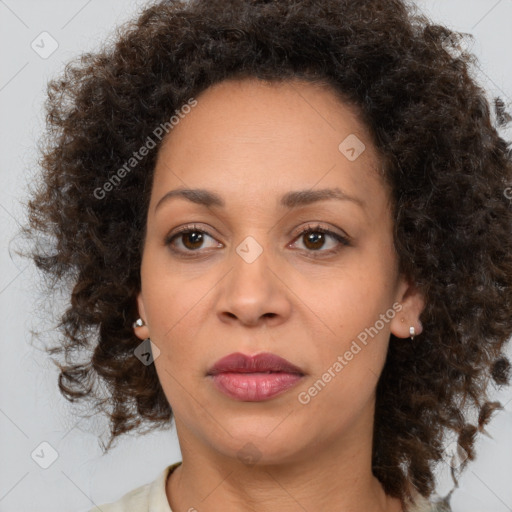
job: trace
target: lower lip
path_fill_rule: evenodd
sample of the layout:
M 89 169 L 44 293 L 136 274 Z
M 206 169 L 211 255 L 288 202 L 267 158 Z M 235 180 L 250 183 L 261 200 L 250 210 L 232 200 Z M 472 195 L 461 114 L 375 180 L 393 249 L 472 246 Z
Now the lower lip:
M 302 379 L 303 375 L 282 372 L 270 373 L 243 373 L 227 372 L 213 375 L 211 377 L 216 388 L 221 392 L 231 398 L 242 401 L 261 401 L 269 399 L 282 393 L 294 386 Z

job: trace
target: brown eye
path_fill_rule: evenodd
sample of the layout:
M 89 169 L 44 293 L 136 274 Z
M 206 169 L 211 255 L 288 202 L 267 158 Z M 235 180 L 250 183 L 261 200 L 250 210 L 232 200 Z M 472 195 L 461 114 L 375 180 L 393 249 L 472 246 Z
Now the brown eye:
M 303 239 L 307 248 L 311 249 L 320 249 L 325 243 L 325 234 L 318 231 L 310 231 L 303 235 Z
M 206 238 L 211 238 L 213 241 L 213 237 L 205 231 L 194 226 L 185 226 L 165 239 L 165 245 L 169 245 L 172 251 L 178 253 L 185 255 L 187 253 L 200 253 L 199 249 L 203 248 Z M 181 242 L 181 247 L 175 242 Z
M 203 241 L 203 232 L 195 231 L 188 231 L 180 234 L 182 240 L 185 247 L 192 250 L 197 249 L 202 245 Z
M 321 255 L 331 255 L 340 251 L 342 246 L 349 246 L 351 245 L 348 238 L 338 234 L 321 226 L 309 226 L 309 225 L 299 233 L 297 240 L 303 240 L 303 244 L 308 252 L 313 253 L 317 253 Z M 321 250 L 329 239 L 336 241 L 333 248 L 325 250 Z M 313 256 L 317 258 L 316 254 Z

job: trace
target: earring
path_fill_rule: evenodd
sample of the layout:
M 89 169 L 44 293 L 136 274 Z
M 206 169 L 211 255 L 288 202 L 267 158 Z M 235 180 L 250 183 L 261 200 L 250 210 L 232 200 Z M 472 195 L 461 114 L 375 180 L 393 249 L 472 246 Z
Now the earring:
M 411 341 L 414 339 L 415 335 L 415 328 L 412 326 L 410 326 L 410 335 Z
M 140 318 L 135 322 L 133 324 L 133 328 L 140 327 L 144 326 L 145 325 L 144 321 Z

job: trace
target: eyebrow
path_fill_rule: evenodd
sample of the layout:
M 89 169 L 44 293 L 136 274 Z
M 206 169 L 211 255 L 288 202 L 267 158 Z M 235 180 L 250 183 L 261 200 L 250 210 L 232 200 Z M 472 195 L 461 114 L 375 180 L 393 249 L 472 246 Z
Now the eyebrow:
M 359 198 L 348 195 L 340 189 L 336 187 L 316 190 L 307 190 L 292 191 L 285 194 L 281 197 L 279 205 L 289 209 L 308 205 L 320 201 L 333 199 L 337 200 L 354 202 L 364 209 L 365 203 Z M 155 207 L 154 212 L 163 204 L 174 198 L 180 197 L 194 203 L 208 207 L 217 207 L 221 208 L 225 207 L 225 202 L 220 195 L 212 191 L 204 189 L 199 189 L 179 188 L 168 192 L 159 200 Z

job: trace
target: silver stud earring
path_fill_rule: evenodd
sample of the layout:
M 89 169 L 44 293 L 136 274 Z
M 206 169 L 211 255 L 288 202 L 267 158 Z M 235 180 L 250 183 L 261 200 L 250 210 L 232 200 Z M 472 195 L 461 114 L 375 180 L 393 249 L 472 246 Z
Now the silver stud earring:
M 133 323 L 133 327 L 135 328 L 137 327 L 141 327 L 145 325 L 144 321 L 140 318 L 136 320 L 137 321 Z
M 415 328 L 412 326 L 410 326 L 410 335 L 411 341 L 414 339 L 415 335 Z

